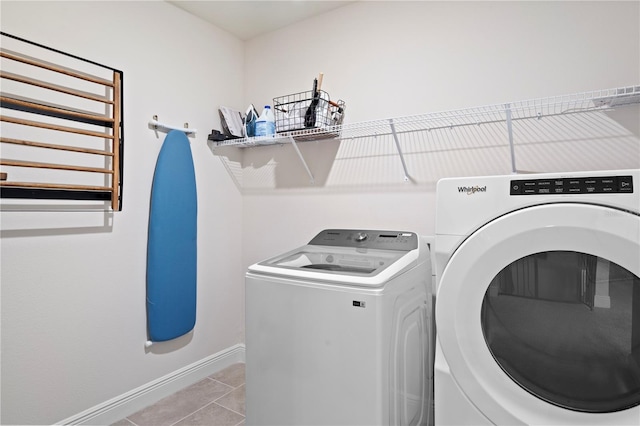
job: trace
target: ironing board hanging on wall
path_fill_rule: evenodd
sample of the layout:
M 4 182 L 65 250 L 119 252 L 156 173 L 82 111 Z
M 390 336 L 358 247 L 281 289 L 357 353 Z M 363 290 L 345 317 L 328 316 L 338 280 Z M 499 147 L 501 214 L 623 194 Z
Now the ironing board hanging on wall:
M 148 236 L 147 271 L 147 315 L 148 337 L 151 342 L 166 341 L 183 335 L 194 329 L 196 316 L 197 258 L 197 196 L 195 174 L 190 144 L 184 132 L 172 129 L 166 136 L 159 154 L 152 183 Z

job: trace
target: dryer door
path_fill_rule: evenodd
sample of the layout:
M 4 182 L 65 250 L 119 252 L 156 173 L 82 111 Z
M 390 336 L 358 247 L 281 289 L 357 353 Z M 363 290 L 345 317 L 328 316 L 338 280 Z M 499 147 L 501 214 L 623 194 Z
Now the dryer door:
M 440 344 L 454 380 L 473 404 L 494 424 L 640 424 L 640 216 L 631 213 L 601 206 L 581 204 L 547 204 L 512 212 L 485 225 L 466 239 L 454 253 L 443 272 L 436 303 L 436 320 Z

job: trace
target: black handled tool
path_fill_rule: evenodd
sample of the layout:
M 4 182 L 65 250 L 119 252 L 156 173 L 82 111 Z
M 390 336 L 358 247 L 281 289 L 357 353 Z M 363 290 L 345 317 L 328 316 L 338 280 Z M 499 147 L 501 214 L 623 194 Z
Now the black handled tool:
M 316 116 L 316 111 L 319 100 L 318 83 L 318 79 L 315 77 L 313 87 L 312 100 L 310 105 L 307 109 L 305 113 L 305 127 L 310 128 L 315 126 Z

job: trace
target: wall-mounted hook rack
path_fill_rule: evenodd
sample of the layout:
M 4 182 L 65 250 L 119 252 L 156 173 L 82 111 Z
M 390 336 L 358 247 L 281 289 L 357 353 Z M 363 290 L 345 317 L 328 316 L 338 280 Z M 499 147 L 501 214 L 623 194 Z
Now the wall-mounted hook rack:
M 162 123 L 158 121 L 158 116 L 154 114 L 153 119 L 149 121 L 149 126 L 154 130 L 162 131 L 163 132 L 167 132 L 171 130 L 178 130 L 183 132 L 187 134 L 187 136 L 195 135 L 198 131 L 195 129 L 190 129 L 188 123 L 184 123 L 184 127 L 178 127 L 172 126 Z

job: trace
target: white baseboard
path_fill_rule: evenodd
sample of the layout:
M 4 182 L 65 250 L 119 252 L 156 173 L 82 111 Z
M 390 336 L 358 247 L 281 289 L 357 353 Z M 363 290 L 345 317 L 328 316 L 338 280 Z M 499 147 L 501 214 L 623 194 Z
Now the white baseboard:
M 240 362 L 245 362 L 245 344 L 238 344 L 203 359 L 123 394 L 103 403 L 97 405 L 85 411 L 56 423 L 60 425 L 77 425 L 96 424 L 107 425 L 116 422 L 192 384 L 233 364 Z

